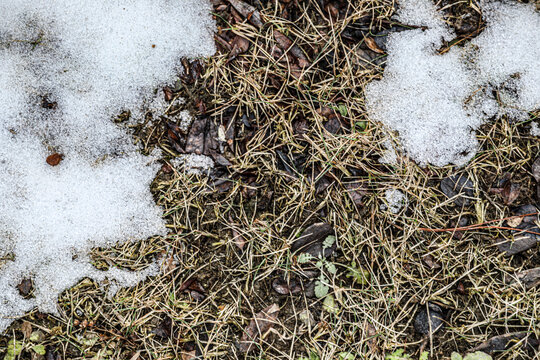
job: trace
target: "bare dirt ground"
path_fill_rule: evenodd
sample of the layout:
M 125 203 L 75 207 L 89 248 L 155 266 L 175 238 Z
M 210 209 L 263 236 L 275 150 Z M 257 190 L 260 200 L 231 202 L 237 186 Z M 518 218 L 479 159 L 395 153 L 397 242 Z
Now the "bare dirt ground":
M 385 33 L 407 27 L 391 20 L 396 5 L 386 1 L 268 0 L 213 0 L 218 53 L 210 59 L 184 62 L 186 71 L 179 82 L 161 90 L 172 104 L 167 112 L 133 128 L 135 139 L 147 153 L 158 147 L 166 156 L 152 187 L 156 202 L 164 208 L 170 235 L 112 249 L 96 249 L 94 257 L 97 268 L 116 266 L 135 270 L 143 268 L 159 253 L 166 258 L 162 274 L 107 299 L 99 285 L 88 280 L 65 292 L 59 300 L 64 317 L 56 318 L 35 312 L 15 322 L 0 340 L 0 349 L 19 348 L 13 358 L 51 359 L 242 359 L 381 359 L 394 353 L 393 359 L 418 358 L 426 350 L 432 359 L 449 358 L 452 351 L 463 353 L 478 347 L 498 359 L 538 359 L 540 289 L 531 274 L 522 272 L 540 267 L 538 216 L 538 171 L 532 165 L 540 153 L 539 139 L 530 135 L 530 121 L 514 123 L 498 118 L 477 132 L 482 149 L 466 167 L 422 168 L 400 154 L 396 165 L 380 164 L 384 142 L 395 137 L 368 120 L 364 105 L 363 86 L 382 75 L 385 61 Z M 448 20 L 460 36 L 446 46 L 458 46 L 483 30 L 482 17 L 473 3 L 447 3 Z M 187 175 L 169 162 L 180 153 L 200 153 L 212 157 L 217 167 L 207 175 Z M 385 203 L 385 191 L 398 188 L 409 200 L 395 215 Z M 187 109 L 197 118 L 186 134 L 177 128 L 178 112 Z M 457 175 L 469 180 L 457 183 L 444 179 Z M 519 273 L 529 276 L 530 282 L 515 280 Z M 31 283 L 20 289 L 32 297 Z M 176 96 L 186 98 L 185 104 L 175 104 Z M 117 119 L 120 127 L 124 124 L 125 113 Z

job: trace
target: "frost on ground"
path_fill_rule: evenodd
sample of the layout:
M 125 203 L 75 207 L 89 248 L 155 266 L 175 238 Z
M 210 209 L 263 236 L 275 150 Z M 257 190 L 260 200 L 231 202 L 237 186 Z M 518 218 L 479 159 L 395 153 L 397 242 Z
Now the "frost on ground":
M 166 233 L 161 210 L 155 204 L 148 188 L 157 169 L 151 158 L 140 155 L 126 130 L 116 126 L 111 119 L 122 111 L 136 108 L 147 101 L 155 88 L 173 79 L 180 69 L 180 58 L 211 55 L 214 51 L 210 5 L 202 0 L 137 0 L 117 1 L 12 0 L 0 2 L 0 19 L 0 144 L 0 301 L 0 330 L 4 330 L 15 318 L 36 307 L 41 311 L 57 314 L 57 296 L 84 277 L 112 281 L 111 292 L 119 286 L 133 285 L 142 278 L 157 271 L 155 264 L 139 274 L 112 267 L 109 271 L 98 271 L 91 265 L 88 254 L 91 248 L 108 246 Z M 16 288 L 21 281 L 29 278 L 33 280 L 34 298 L 23 299 Z M 62 154 L 63 158 L 57 166 L 48 165 L 45 158 L 54 153 Z
M 171 160 L 171 164 L 178 169 L 183 169 L 184 172 L 188 174 L 203 175 L 208 175 L 210 171 L 214 168 L 214 161 L 209 157 L 204 155 L 194 154 L 181 154 L 175 158 Z
M 422 165 L 431 164 L 442 166 L 449 164 L 463 165 L 475 155 L 478 145 L 474 132 L 482 123 L 496 116 L 507 115 L 510 119 L 523 120 L 528 118 L 528 112 L 540 108 L 540 15 L 531 4 L 492 2 L 482 2 L 482 13 L 487 22 L 486 28 L 479 36 L 464 47 L 454 46 L 445 54 L 439 55 L 437 51 L 443 45 L 443 41 L 450 41 L 456 36 L 442 19 L 434 4 L 429 0 L 401 0 L 399 4 L 397 20 L 404 24 L 424 27 L 390 34 L 388 41 L 388 62 L 382 80 L 370 83 L 366 90 L 367 108 L 371 118 L 398 132 L 403 147 L 411 158 Z M 493 94 L 495 89 L 500 96 L 497 100 Z

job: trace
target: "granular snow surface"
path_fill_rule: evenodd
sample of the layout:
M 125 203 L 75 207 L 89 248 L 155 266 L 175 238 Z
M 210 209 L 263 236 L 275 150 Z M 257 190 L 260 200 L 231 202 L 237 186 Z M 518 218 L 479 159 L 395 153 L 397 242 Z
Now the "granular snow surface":
M 159 270 L 157 263 L 140 272 L 132 272 L 112 267 L 109 271 L 99 271 L 90 264 L 89 251 L 95 247 L 104 247 L 166 233 L 161 210 L 155 204 L 148 188 L 157 170 L 156 158 L 142 156 L 132 142 L 128 132 L 111 121 L 114 116 L 125 110 L 137 111 L 141 104 L 150 101 L 154 89 L 172 80 L 181 69 L 181 57 L 209 56 L 214 52 L 211 8 L 209 2 L 198 0 L 129 0 L 123 1 L 11 0 L 0 2 L 0 100 L 0 284 L 0 331 L 4 330 L 15 318 L 36 307 L 43 312 L 58 314 L 57 299 L 59 294 L 87 276 L 98 281 L 110 280 L 110 294 L 120 286 L 130 286 Z M 33 280 L 33 298 L 23 299 L 16 287 L 24 278 Z M 56 166 L 49 165 L 45 158 L 54 153 L 63 154 L 63 160 Z
M 400 0 L 396 19 L 404 24 L 422 27 L 393 33 L 388 38 L 388 59 L 383 78 L 369 84 L 366 90 L 366 105 L 371 118 L 398 132 L 402 147 L 412 159 L 422 165 L 432 164 L 442 166 L 449 164 L 464 165 L 477 153 L 478 145 L 474 130 L 491 118 L 506 115 L 512 120 L 524 120 L 528 118 L 528 112 L 540 108 L 540 19 L 540 15 L 531 4 L 483 1 L 481 5 L 486 27 L 478 37 L 463 47 L 455 46 L 441 56 L 437 51 L 445 41 L 451 41 L 455 35 L 430 0 Z M 498 100 L 493 96 L 494 91 L 498 92 Z

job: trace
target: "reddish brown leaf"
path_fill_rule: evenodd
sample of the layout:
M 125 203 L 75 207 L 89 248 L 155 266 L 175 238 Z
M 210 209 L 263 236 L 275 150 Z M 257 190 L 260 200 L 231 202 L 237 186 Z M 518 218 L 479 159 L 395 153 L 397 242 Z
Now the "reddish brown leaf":
M 166 85 L 163 89 L 164 97 L 167 102 L 171 102 L 174 97 L 174 95 L 171 89 L 167 86 Z
M 61 154 L 56 153 L 49 155 L 46 159 L 47 164 L 48 164 L 51 166 L 56 166 L 62 161 L 63 157 L 63 155 Z
M 255 348 L 255 342 L 274 326 L 277 320 L 279 312 L 279 306 L 276 304 L 272 304 L 255 315 L 247 327 L 246 327 L 239 343 L 239 350 L 244 353 L 247 353 Z

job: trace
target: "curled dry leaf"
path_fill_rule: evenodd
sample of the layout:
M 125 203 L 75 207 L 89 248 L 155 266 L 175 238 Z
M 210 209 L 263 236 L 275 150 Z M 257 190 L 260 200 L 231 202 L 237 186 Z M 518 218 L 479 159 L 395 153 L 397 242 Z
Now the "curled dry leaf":
M 380 54 L 384 54 L 385 53 L 378 45 L 372 37 L 367 37 L 369 36 L 365 37 L 365 42 L 368 48 L 373 51 Z
M 49 155 L 46 159 L 47 164 L 48 164 L 51 166 L 55 166 L 59 165 L 63 158 L 63 155 L 61 154 L 56 153 Z
M 246 327 L 239 343 L 239 350 L 244 353 L 247 353 L 255 348 L 255 342 L 269 330 L 273 327 L 277 320 L 279 312 L 279 306 L 276 304 L 272 304 L 255 315 L 247 327 Z

